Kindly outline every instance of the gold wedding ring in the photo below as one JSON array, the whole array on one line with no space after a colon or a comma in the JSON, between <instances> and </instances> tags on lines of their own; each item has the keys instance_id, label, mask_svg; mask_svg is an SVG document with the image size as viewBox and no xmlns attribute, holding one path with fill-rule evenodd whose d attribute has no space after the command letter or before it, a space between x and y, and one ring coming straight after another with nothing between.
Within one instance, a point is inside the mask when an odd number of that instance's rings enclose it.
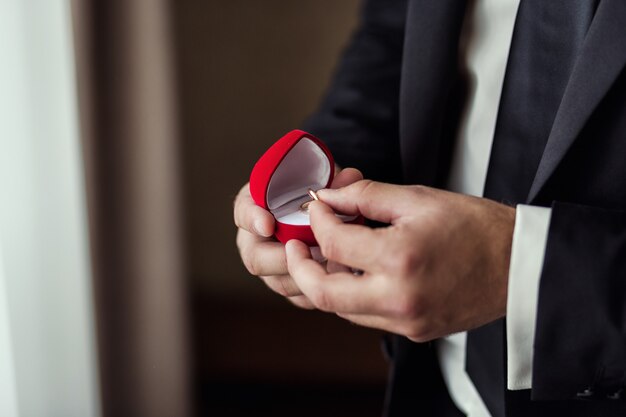
<instances>
[{"instance_id":1,"label":"gold wedding ring","mask_svg":"<svg viewBox=\"0 0 626 417\"><path fill-rule=\"evenodd\" d=\"M312 201L319 201L319 198L317 194L314 190L310 189L308 189L307 194L313 199L310 201L308 201L302 204L301 206L301 210L308 212L309 210L309 206Z\"/></svg>"},{"instance_id":2,"label":"gold wedding ring","mask_svg":"<svg viewBox=\"0 0 626 417\"><path fill-rule=\"evenodd\" d=\"M311 198L316 201L319 201L319 198L317 194L314 190L310 189L308 189L308 193Z\"/></svg>"}]
</instances>

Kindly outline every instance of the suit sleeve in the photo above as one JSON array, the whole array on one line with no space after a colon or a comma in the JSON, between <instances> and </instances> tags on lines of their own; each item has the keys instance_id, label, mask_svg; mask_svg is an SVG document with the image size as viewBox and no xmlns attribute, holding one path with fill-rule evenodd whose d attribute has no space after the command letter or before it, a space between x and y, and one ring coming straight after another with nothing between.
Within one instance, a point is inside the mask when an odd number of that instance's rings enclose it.
<instances>
[{"instance_id":1,"label":"suit sleeve","mask_svg":"<svg viewBox=\"0 0 626 417\"><path fill-rule=\"evenodd\" d=\"M626 363L626 212L606 210L562 203L554 203L552 213L539 291L533 365L532 398L537 400L580 399L607 401L624 398L624 382Z\"/></svg>"},{"instance_id":2,"label":"suit sleeve","mask_svg":"<svg viewBox=\"0 0 626 417\"><path fill-rule=\"evenodd\" d=\"M304 129L321 138L330 148L338 164L345 167L349 166L361 169L367 178L390 182L400 182L401 172L399 145L399 99L401 67L407 0L368 0L363 3L360 24L343 54L329 89L318 110L305 122Z\"/></svg>"}]
</instances>

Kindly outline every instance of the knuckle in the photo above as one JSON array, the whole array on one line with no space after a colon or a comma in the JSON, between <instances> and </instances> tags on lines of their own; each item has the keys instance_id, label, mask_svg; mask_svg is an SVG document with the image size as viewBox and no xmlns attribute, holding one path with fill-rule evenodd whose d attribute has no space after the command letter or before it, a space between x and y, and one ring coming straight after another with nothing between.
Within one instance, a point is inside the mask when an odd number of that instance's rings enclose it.
<instances>
[{"instance_id":1,"label":"knuckle","mask_svg":"<svg viewBox=\"0 0 626 417\"><path fill-rule=\"evenodd\" d=\"M412 250L410 251L403 251L396 256L393 262L392 268L402 277L408 277L414 275L416 271L420 268L421 264L421 257L417 253L417 251Z\"/></svg>"},{"instance_id":2,"label":"knuckle","mask_svg":"<svg viewBox=\"0 0 626 417\"><path fill-rule=\"evenodd\" d=\"M405 334L412 341L420 343L424 343L430 341L434 339L432 326L426 322L420 322L410 326Z\"/></svg>"},{"instance_id":3,"label":"knuckle","mask_svg":"<svg viewBox=\"0 0 626 417\"><path fill-rule=\"evenodd\" d=\"M248 250L243 254L242 258L244 265L250 274L257 276L262 275L261 270L258 264L258 258L254 250Z\"/></svg>"},{"instance_id":4,"label":"knuckle","mask_svg":"<svg viewBox=\"0 0 626 417\"><path fill-rule=\"evenodd\" d=\"M283 254L278 261L277 266L280 272L285 274L289 274L289 270L287 262L286 256L283 252Z\"/></svg>"},{"instance_id":5,"label":"knuckle","mask_svg":"<svg viewBox=\"0 0 626 417\"><path fill-rule=\"evenodd\" d=\"M360 189L359 189L357 198L362 206L363 209L367 211L371 211L373 207L372 206L376 200L376 195L379 188L380 184L375 182L371 180L363 180L359 185Z\"/></svg>"},{"instance_id":6,"label":"knuckle","mask_svg":"<svg viewBox=\"0 0 626 417\"><path fill-rule=\"evenodd\" d=\"M405 335L407 336L406 337L412 341L418 343L425 343L431 340L429 338L425 336L420 334L415 334L409 333Z\"/></svg>"},{"instance_id":7,"label":"knuckle","mask_svg":"<svg viewBox=\"0 0 626 417\"><path fill-rule=\"evenodd\" d=\"M286 287L282 281L281 276L261 276L262 280L265 282L266 286L274 292L284 297L288 297L288 293Z\"/></svg>"},{"instance_id":8,"label":"knuckle","mask_svg":"<svg viewBox=\"0 0 626 417\"><path fill-rule=\"evenodd\" d=\"M318 309L324 311L330 311L331 306L327 294L320 288L316 288L310 293L309 298L313 305Z\"/></svg>"},{"instance_id":9,"label":"knuckle","mask_svg":"<svg viewBox=\"0 0 626 417\"><path fill-rule=\"evenodd\" d=\"M258 239L249 232L242 228L238 228L236 235L236 245L242 257L247 256L249 252L253 250L254 246L258 243Z\"/></svg>"},{"instance_id":10,"label":"knuckle","mask_svg":"<svg viewBox=\"0 0 626 417\"><path fill-rule=\"evenodd\" d=\"M241 229L240 228L237 232L236 237L236 245L240 253L241 254L242 254L244 247L244 238L243 233Z\"/></svg>"},{"instance_id":11,"label":"knuckle","mask_svg":"<svg viewBox=\"0 0 626 417\"><path fill-rule=\"evenodd\" d=\"M324 257L328 259L337 259L339 249L336 241L332 236L322 240L320 243L320 249Z\"/></svg>"},{"instance_id":12,"label":"knuckle","mask_svg":"<svg viewBox=\"0 0 626 417\"><path fill-rule=\"evenodd\" d=\"M277 287L276 292L280 295L284 297L288 297L296 295L296 291L293 290L294 285L290 282L291 278L288 276L277 277L278 283Z\"/></svg>"},{"instance_id":13,"label":"knuckle","mask_svg":"<svg viewBox=\"0 0 626 417\"><path fill-rule=\"evenodd\" d=\"M233 216L235 225L238 228L243 229L249 231L250 227L248 226L249 220L249 216L241 206L238 206L235 211Z\"/></svg>"},{"instance_id":14,"label":"knuckle","mask_svg":"<svg viewBox=\"0 0 626 417\"><path fill-rule=\"evenodd\" d=\"M426 186L422 185L411 185L406 188L411 192L407 193L407 197L414 202L418 202L418 201L422 204L429 199L432 195L432 189Z\"/></svg>"},{"instance_id":15,"label":"knuckle","mask_svg":"<svg viewBox=\"0 0 626 417\"><path fill-rule=\"evenodd\" d=\"M427 186L423 185L412 185L408 187L410 188L408 189L412 190L415 195L423 197L431 196L433 193L433 189Z\"/></svg>"},{"instance_id":16,"label":"knuckle","mask_svg":"<svg viewBox=\"0 0 626 417\"><path fill-rule=\"evenodd\" d=\"M292 304L299 308L307 310L312 310L316 308L306 296L294 296L287 299L292 303Z\"/></svg>"},{"instance_id":17,"label":"knuckle","mask_svg":"<svg viewBox=\"0 0 626 417\"><path fill-rule=\"evenodd\" d=\"M247 210L243 210L239 217L240 226L239 227L257 236L258 234L253 226L255 218L255 213L248 208L245 209Z\"/></svg>"},{"instance_id":18,"label":"knuckle","mask_svg":"<svg viewBox=\"0 0 626 417\"><path fill-rule=\"evenodd\" d=\"M423 316L424 312L424 308L419 296L413 295L405 294L396 298L390 306L389 310L393 316L405 319L417 319Z\"/></svg>"},{"instance_id":19,"label":"knuckle","mask_svg":"<svg viewBox=\"0 0 626 417\"><path fill-rule=\"evenodd\" d=\"M377 185L374 181L366 179L354 183L354 187L357 193L360 194L365 194L374 191Z\"/></svg>"}]
</instances>

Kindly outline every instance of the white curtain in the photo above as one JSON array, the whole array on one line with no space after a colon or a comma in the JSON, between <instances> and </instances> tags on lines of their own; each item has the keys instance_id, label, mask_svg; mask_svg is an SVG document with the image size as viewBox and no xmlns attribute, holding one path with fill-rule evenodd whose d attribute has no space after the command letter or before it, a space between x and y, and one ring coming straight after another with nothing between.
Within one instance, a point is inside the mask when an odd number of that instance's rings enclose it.
<instances>
[{"instance_id":1,"label":"white curtain","mask_svg":"<svg viewBox=\"0 0 626 417\"><path fill-rule=\"evenodd\" d=\"M0 285L0 416L40 416L87 417L100 415L100 408L92 290L86 216L86 207L79 137L70 8L68 0L0 0L0 164Z\"/></svg>"},{"instance_id":2,"label":"white curtain","mask_svg":"<svg viewBox=\"0 0 626 417\"><path fill-rule=\"evenodd\" d=\"M8 314L8 299L6 294L5 279L3 272L2 255L0 251L0 368L3 372L0 372L0 415L7 417L17 417L17 398L15 386L15 379L11 338L11 333Z\"/></svg>"}]
</instances>

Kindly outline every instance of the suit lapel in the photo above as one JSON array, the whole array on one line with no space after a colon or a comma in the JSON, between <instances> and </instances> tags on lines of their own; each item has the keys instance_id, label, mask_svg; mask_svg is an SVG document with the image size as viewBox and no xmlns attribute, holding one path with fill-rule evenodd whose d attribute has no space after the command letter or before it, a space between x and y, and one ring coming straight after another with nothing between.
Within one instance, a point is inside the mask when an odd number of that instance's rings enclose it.
<instances>
[{"instance_id":1,"label":"suit lapel","mask_svg":"<svg viewBox=\"0 0 626 417\"><path fill-rule=\"evenodd\" d=\"M435 180L441 145L439 140L445 127L444 118L457 74L458 48L460 33L467 1L455 0L414 0L409 3L402 73L400 103L400 123L401 149L404 171L405 181L409 183L420 183L432 185Z\"/></svg>"},{"instance_id":2,"label":"suit lapel","mask_svg":"<svg viewBox=\"0 0 626 417\"><path fill-rule=\"evenodd\" d=\"M602 0L599 6L582 48L580 57L575 65L565 92L528 197L528 202L532 202L537 196L584 127L590 116L606 94L626 64L626 0Z\"/></svg>"}]
</instances>

